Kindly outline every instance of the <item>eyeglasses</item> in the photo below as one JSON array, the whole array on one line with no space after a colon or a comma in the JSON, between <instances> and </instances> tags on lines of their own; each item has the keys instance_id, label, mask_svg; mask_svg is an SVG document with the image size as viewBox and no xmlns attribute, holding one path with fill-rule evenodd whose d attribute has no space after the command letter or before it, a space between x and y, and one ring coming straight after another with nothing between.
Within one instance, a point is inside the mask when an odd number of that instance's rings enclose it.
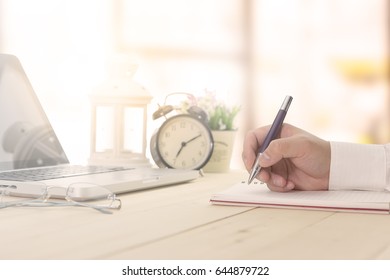
<instances>
[{"instance_id":1,"label":"eyeglasses","mask_svg":"<svg viewBox=\"0 0 390 280\"><path fill-rule=\"evenodd\" d=\"M13 195L18 186L12 185L0 185L0 208L17 207L58 207L75 206L91 208L106 214L111 214L113 209L119 210L121 207L121 200L114 194L105 188L94 184L79 182L81 183L72 183L66 188L55 186L50 186L42 183L38 183L39 191L37 196L32 198L25 198ZM86 200L80 200L80 194L81 192L89 198ZM65 196L65 200L57 198Z\"/></svg>"}]
</instances>

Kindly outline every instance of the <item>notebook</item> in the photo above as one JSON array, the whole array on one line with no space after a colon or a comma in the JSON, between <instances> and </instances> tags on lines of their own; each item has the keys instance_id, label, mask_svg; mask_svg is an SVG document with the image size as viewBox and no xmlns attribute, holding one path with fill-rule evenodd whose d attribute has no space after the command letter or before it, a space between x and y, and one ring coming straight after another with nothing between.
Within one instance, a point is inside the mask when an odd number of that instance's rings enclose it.
<instances>
[{"instance_id":1,"label":"notebook","mask_svg":"<svg viewBox=\"0 0 390 280\"><path fill-rule=\"evenodd\" d=\"M160 169L149 167L128 167L84 166L71 164L56 135L17 57L7 54L0 54L0 183L0 187L12 186L12 195L19 196L36 196L40 194L43 184L58 187L54 196L61 197L65 196L65 189L72 183L86 183L85 186L78 184L79 188L76 198L87 199L94 194L91 189L94 184L104 187L116 194L175 184L190 181L199 177L199 171L193 170Z\"/></svg>"},{"instance_id":2,"label":"notebook","mask_svg":"<svg viewBox=\"0 0 390 280\"><path fill-rule=\"evenodd\" d=\"M261 184L256 181L248 185L246 181L241 182L233 185L225 191L212 195L210 200L212 204L223 205L246 206L258 207L279 208L318 210L348 212L380 213L389 214L390 206L390 192L362 191L353 190L349 191L292 191L283 193L270 191L266 186Z\"/></svg>"}]
</instances>

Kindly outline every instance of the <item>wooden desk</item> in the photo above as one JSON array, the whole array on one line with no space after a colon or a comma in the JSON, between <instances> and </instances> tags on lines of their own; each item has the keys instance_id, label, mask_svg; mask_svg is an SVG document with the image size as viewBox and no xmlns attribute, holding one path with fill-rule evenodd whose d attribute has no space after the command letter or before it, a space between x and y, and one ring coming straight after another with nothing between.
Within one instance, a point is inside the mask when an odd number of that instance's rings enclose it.
<instances>
[{"instance_id":1,"label":"wooden desk","mask_svg":"<svg viewBox=\"0 0 390 280\"><path fill-rule=\"evenodd\" d=\"M3 245L0 251L0 259L390 259L390 215L341 213L305 210L264 209L249 207L215 206L209 203L210 196L247 177L246 172L232 172L228 174L209 174L191 183L122 195L123 208L112 215L106 215L90 209L73 207L61 208L14 208L0 209L0 234Z\"/></svg>"}]
</instances>

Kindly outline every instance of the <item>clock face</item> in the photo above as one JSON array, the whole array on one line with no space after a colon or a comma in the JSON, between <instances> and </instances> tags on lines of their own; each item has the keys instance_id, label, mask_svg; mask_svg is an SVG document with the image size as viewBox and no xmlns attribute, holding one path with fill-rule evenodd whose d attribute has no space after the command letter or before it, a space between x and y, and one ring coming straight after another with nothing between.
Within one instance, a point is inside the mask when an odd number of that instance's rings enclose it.
<instances>
[{"instance_id":1,"label":"clock face","mask_svg":"<svg viewBox=\"0 0 390 280\"><path fill-rule=\"evenodd\" d=\"M210 131L208 127L200 121L193 117L188 115L180 115L167 119L158 131L156 143L157 151L164 165L171 168L186 169L199 169L205 165L211 156L213 149L213 139Z\"/></svg>"}]
</instances>

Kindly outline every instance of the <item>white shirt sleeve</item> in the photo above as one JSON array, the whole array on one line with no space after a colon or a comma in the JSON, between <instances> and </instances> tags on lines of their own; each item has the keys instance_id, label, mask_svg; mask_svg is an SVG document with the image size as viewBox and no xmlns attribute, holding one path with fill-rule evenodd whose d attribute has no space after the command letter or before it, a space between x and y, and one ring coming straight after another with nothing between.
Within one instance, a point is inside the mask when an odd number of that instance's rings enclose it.
<instances>
[{"instance_id":1,"label":"white shirt sleeve","mask_svg":"<svg viewBox=\"0 0 390 280\"><path fill-rule=\"evenodd\" d=\"M331 160L329 184L329 190L359 190L390 191L390 180L389 176L390 172L390 144L382 145L361 144L338 142L331 142Z\"/></svg>"}]
</instances>

